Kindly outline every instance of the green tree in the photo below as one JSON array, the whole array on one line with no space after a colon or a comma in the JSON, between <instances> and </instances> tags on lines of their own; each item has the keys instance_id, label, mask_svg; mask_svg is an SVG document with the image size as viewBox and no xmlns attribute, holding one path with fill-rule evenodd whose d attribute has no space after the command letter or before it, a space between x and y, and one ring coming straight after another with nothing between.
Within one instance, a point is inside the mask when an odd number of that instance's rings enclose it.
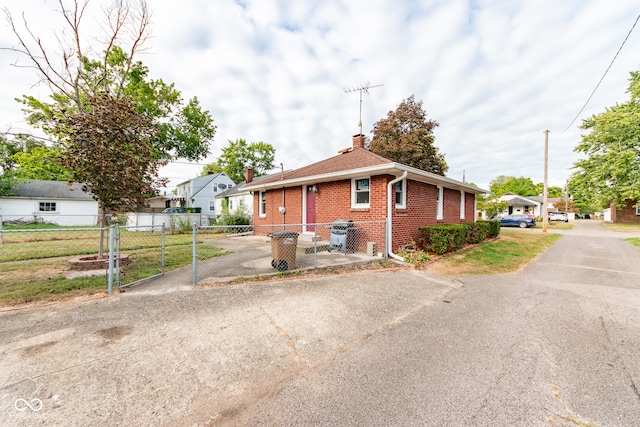
<instances>
[{"instance_id":1,"label":"green tree","mask_svg":"<svg viewBox=\"0 0 640 427\"><path fill-rule=\"evenodd\" d=\"M476 205L478 210L485 212L489 219L496 217L499 213L504 211L508 206L508 201L504 200L499 200L497 196L483 196L479 195L481 196L476 196Z\"/></svg>"},{"instance_id":2,"label":"green tree","mask_svg":"<svg viewBox=\"0 0 640 427\"><path fill-rule=\"evenodd\" d=\"M32 148L26 152L17 152L13 157L18 166L11 172L11 176L17 179L47 180L62 181L66 181L71 179L71 172L61 165L61 151L60 147L55 147L51 148L43 144Z\"/></svg>"},{"instance_id":3,"label":"green tree","mask_svg":"<svg viewBox=\"0 0 640 427\"><path fill-rule=\"evenodd\" d=\"M547 191L547 196L550 198L555 198L562 197L565 195L565 191L563 188L556 186L548 186ZM543 194L543 187L541 187L542 189L536 194Z\"/></svg>"},{"instance_id":4,"label":"green tree","mask_svg":"<svg viewBox=\"0 0 640 427\"><path fill-rule=\"evenodd\" d=\"M272 145L264 142L256 142L248 143L243 139L237 139L234 141L229 140L229 145L222 149L222 153L216 161L204 167L201 175L205 175L209 172L217 173L223 172L236 183L245 181L245 172L248 167L252 168L254 172L254 176L261 176L270 170L274 168L275 150Z\"/></svg>"},{"instance_id":5,"label":"green tree","mask_svg":"<svg viewBox=\"0 0 640 427\"><path fill-rule=\"evenodd\" d=\"M537 187L530 178L521 177L517 178L513 176L507 176L501 175L490 182L490 187L489 189L492 195L499 196L508 193L513 193L522 196L535 196L541 194L538 190Z\"/></svg>"},{"instance_id":6,"label":"green tree","mask_svg":"<svg viewBox=\"0 0 640 427\"><path fill-rule=\"evenodd\" d=\"M601 207L606 207L613 203L622 207L629 200L636 201L640 199L640 72L634 71L631 75L628 91L630 98L627 102L610 107L603 112L583 120L581 127L586 132L574 150L585 156L574 164L575 171L571 178L571 187L574 192L585 198L586 204Z\"/></svg>"},{"instance_id":7,"label":"green tree","mask_svg":"<svg viewBox=\"0 0 640 427\"><path fill-rule=\"evenodd\" d=\"M439 125L436 121L427 119L427 115L422 106L422 101L416 101L413 95L400 103L395 111L389 111L387 118L380 120L374 124L372 140L370 144L371 151L385 157L413 167L437 174L444 175L448 168L443 154L439 153L434 144L435 138L433 131Z\"/></svg>"},{"instance_id":8,"label":"green tree","mask_svg":"<svg viewBox=\"0 0 640 427\"><path fill-rule=\"evenodd\" d=\"M63 165L71 171L73 180L87 184L98 201L103 216L102 223L106 224L106 214L123 207L134 207L144 203L146 197L157 192L157 188L166 184L166 179L159 178L158 169L168 162L158 154L158 150L153 142L160 130L157 124L147 115L139 111L135 102L129 98L115 98L107 94L89 99L88 110L60 117L56 131L66 136L60 141L67 155L61 159ZM102 256L102 238L99 255Z\"/></svg>"},{"instance_id":9,"label":"green tree","mask_svg":"<svg viewBox=\"0 0 640 427\"><path fill-rule=\"evenodd\" d=\"M45 83L49 85L52 93L47 103L27 94L19 100L23 105L28 121L32 126L40 128L55 141L66 136L65 129L59 127L60 119L68 115L83 114L91 111L91 101L105 93L116 99L129 97L135 100L139 112L146 114L161 130L151 140L156 148L156 155L168 159L185 158L193 161L206 157L216 129L208 111L203 111L195 97L184 104L180 93L175 87L160 80L149 79L147 67L134 59L147 42L150 23L150 14L144 0L140 0L135 8L126 0L114 0L112 4L105 8L105 33L101 36L90 37L80 31L83 18L88 15L89 0L73 3L72 7L66 7L63 0L58 0L64 25L56 34L59 47L48 49L43 41L32 32L25 21L25 29L21 31L15 24L10 13L5 9L9 24L18 41L18 47L11 49L27 57L31 64L25 67L35 69ZM83 44L88 39L96 40L93 46ZM62 57L61 66L51 58ZM106 47L101 53L96 48L99 44Z\"/></svg>"}]
</instances>

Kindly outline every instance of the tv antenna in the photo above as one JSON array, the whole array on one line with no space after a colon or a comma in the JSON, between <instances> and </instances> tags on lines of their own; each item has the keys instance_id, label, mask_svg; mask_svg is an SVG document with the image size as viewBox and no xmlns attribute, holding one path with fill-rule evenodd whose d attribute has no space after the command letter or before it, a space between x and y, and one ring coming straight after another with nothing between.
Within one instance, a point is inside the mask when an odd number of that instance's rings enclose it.
<instances>
[{"instance_id":1,"label":"tv antenna","mask_svg":"<svg viewBox=\"0 0 640 427\"><path fill-rule=\"evenodd\" d=\"M344 89L345 93L359 92L360 103L359 108L359 120L358 124L360 128L360 134L362 134L362 93L364 92L368 94L369 89L383 86L383 84L372 85L368 82L361 86L354 88Z\"/></svg>"}]
</instances>

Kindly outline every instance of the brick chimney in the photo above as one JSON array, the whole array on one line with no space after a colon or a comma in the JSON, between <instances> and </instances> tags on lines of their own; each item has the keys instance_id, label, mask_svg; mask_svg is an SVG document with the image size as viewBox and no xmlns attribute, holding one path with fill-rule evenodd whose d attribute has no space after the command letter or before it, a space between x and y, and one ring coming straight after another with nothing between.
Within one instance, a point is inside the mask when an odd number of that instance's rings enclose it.
<instances>
[{"instance_id":1,"label":"brick chimney","mask_svg":"<svg viewBox=\"0 0 640 427\"><path fill-rule=\"evenodd\" d=\"M353 148L360 147L365 148L365 143L366 139L365 135L361 134L357 134L352 137L353 144Z\"/></svg>"},{"instance_id":2,"label":"brick chimney","mask_svg":"<svg viewBox=\"0 0 640 427\"><path fill-rule=\"evenodd\" d=\"M254 172L252 168L250 167L249 166L246 170L245 179L246 183L249 183L253 181L254 176Z\"/></svg>"}]
</instances>

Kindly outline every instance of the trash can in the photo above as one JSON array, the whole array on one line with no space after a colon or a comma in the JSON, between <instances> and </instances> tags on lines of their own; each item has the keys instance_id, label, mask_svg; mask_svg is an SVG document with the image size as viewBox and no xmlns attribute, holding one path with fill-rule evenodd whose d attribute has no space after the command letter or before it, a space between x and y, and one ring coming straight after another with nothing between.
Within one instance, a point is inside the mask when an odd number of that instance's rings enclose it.
<instances>
[{"instance_id":1,"label":"trash can","mask_svg":"<svg viewBox=\"0 0 640 427\"><path fill-rule=\"evenodd\" d=\"M268 236L271 237L271 242L272 260L271 265L280 271L284 271L290 269L294 269L295 267L297 243L299 233L291 231L284 230L268 233Z\"/></svg>"}]
</instances>

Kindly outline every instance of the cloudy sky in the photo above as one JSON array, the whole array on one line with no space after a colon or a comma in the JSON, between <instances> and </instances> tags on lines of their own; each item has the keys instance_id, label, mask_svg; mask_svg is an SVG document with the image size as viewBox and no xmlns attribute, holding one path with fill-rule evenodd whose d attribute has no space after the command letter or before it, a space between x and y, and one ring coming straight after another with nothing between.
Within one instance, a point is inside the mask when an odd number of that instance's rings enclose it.
<instances>
[{"instance_id":1,"label":"cloudy sky","mask_svg":"<svg viewBox=\"0 0 640 427\"><path fill-rule=\"evenodd\" d=\"M580 138L580 120L628 98L626 91L630 71L640 69L640 24L635 28L595 94L577 120L572 122L602 77L640 13L638 0L311 0L299 1L275 0L148 0L153 16L153 37L141 59L150 69L151 77L174 83L186 99L196 95L205 109L209 110L218 128L209 157L198 164L174 163L162 171L170 180L169 191L178 183L199 175L204 164L212 161L229 140L240 138L271 143L276 149L276 162L291 170L331 156L351 144L351 136L359 132L359 93L344 93L346 89L378 84L362 97L362 132L369 137L374 123L411 95L422 102L428 117L440 123L435 133L436 143L449 165L448 177L461 180L463 176L484 188L498 175L529 176L535 183L543 180L544 130L549 129L549 184L563 186L577 157L573 150ZM16 96L29 94L45 98L48 94L33 72L11 66L19 58L14 52L0 51L0 131L26 127ZM53 0L0 0L0 4L18 18L23 11L40 39L55 43L54 32L62 26ZM8 26L4 25L0 37L2 47L16 45ZM85 29L100 34L97 25ZM93 0L97 7L105 1Z\"/></svg>"}]
</instances>

